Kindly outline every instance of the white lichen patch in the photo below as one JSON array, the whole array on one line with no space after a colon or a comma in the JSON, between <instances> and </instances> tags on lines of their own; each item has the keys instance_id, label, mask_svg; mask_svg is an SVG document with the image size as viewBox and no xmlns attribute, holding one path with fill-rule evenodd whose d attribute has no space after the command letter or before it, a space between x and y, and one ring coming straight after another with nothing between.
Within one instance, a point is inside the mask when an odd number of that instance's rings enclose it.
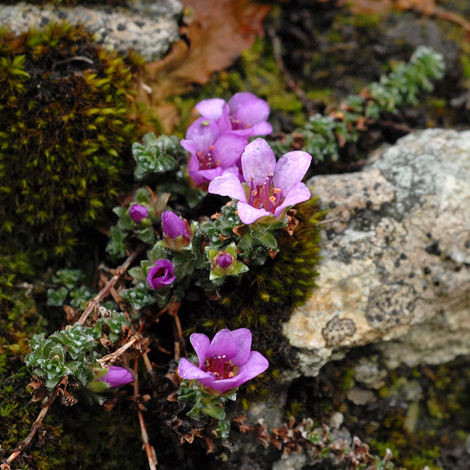
<instances>
[{"instance_id":1,"label":"white lichen patch","mask_svg":"<svg viewBox=\"0 0 470 470\"><path fill-rule=\"evenodd\" d=\"M95 40L107 50L116 50L125 54L130 49L140 53L147 61L153 61L161 58L166 54L173 43L179 39L179 32L178 19L182 12L183 6L179 0L160 0L153 2L134 0L128 2L127 7L96 6L92 7L77 6L73 7L59 6L51 4L35 5L22 2L12 5L0 5L0 26L6 26L16 34L24 32L31 28L42 28L53 23L60 23L64 20L73 25L83 25L87 31L95 35Z\"/></svg>"},{"instance_id":2,"label":"white lichen patch","mask_svg":"<svg viewBox=\"0 0 470 470\"><path fill-rule=\"evenodd\" d=\"M342 355L349 347L376 343L391 367L401 363L414 364L421 362L436 364L470 352L470 132L430 130L409 135L388 149L369 169L357 174L317 177L313 179L315 193L319 195L324 208L330 208L329 218L338 218L326 227L323 239L323 256L316 290L306 305L298 309L284 326L284 332L293 346L299 348L299 370L306 375L316 375L323 364Z\"/></svg>"}]
</instances>

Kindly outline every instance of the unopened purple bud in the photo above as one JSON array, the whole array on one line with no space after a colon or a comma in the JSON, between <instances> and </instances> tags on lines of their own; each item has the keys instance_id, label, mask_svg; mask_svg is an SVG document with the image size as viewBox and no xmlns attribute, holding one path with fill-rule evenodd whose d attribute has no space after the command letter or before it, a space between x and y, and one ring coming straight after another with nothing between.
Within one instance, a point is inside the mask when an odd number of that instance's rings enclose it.
<instances>
[{"instance_id":1,"label":"unopened purple bud","mask_svg":"<svg viewBox=\"0 0 470 470\"><path fill-rule=\"evenodd\" d=\"M133 381L134 379L133 375L126 369L122 367L116 366L110 366L106 375L99 380L106 382L112 388L120 387Z\"/></svg>"},{"instance_id":2,"label":"unopened purple bud","mask_svg":"<svg viewBox=\"0 0 470 470\"><path fill-rule=\"evenodd\" d=\"M130 216L133 221L139 224L141 223L143 219L148 217L148 209L144 206L137 204L135 204L130 208L129 213Z\"/></svg>"},{"instance_id":3,"label":"unopened purple bud","mask_svg":"<svg viewBox=\"0 0 470 470\"><path fill-rule=\"evenodd\" d=\"M220 268L225 269L231 265L232 265L233 261L233 259L231 255L227 253L221 253L216 259L216 263Z\"/></svg>"},{"instance_id":4,"label":"unopened purple bud","mask_svg":"<svg viewBox=\"0 0 470 470\"><path fill-rule=\"evenodd\" d=\"M173 283L176 278L174 275L174 267L171 261L164 259L160 259L155 262L155 266L149 269L147 277L147 280L153 289L160 289L169 285Z\"/></svg>"},{"instance_id":5,"label":"unopened purple bud","mask_svg":"<svg viewBox=\"0 0 470 470\"><path fill-rule=\"evenodd\" d=\"M163 233L169 237L174 240L180 236L184 236L189 237L186 227L185 221L178 216L172 212L167 211L162 213L162 227Z\"/></svg>"}]
</instances>

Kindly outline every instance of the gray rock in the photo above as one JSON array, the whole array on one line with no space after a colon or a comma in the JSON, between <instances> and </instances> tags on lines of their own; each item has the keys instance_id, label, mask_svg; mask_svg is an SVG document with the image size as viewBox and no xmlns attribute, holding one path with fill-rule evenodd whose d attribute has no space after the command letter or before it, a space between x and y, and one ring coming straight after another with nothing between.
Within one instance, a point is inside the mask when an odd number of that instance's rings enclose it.
<instances>
[{"instance_id":1,"label":"gray rock","mask_svg":"<svg viewBox=\"0 0 470 470\"><path fill-rule=\"evenodd\" d=\"M287 456L287 458L278 461L273 464L273 470L301 470L305 466L307 459L306 454L302 453L293 452L293 453Z\"/></svg>"},{"instance_id":2,"label":"gray rock","mask_svg":"<svg viewBox=\"0 0 470 470\"><path fill-rule=\"evenodd\" d=\"M16 34L20 34L32 27L38 27L42 28L51 23L60 23L65 20L73 25L82 24L90 33L95 34L96 41L108 50L115 50L126 54L129 48L140 53L148 61L153 61L162 58L167 52L173 43L179 39L178 17L182 14L183 6L179 0L159 0L155 2L141 0L129 1L127 7L94 6L90 7L77 6L73 7L57 6L52 4L34 5L23 2L12 5L0 5L0 26L6 26Z\"/></svg>"},{"instance_id":3,"label":"gray rock","mask_svg":"<svg viewBox=\"0 0 470 470\"><path fill-rule=\"evenodd\" d=\"M299 349L299 373L314 377L325 362L342 356L348 348L375 343L389 366L444 363L470 350L470 133L433 129L408 135L389 148L371 165L359 173L315 177L309 183L320 197L324 208L330 208L328 219L334 219L326 227L323 239L323 255L316 289L306 305L296 310L288 323L284 324L284 332L291 344Z\"/></svg>"}]
</instances>

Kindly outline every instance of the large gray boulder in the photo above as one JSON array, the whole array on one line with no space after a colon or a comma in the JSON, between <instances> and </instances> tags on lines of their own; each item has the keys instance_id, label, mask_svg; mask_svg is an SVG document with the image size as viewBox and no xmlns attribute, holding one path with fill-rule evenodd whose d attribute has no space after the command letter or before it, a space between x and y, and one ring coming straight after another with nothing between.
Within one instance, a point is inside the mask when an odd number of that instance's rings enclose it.
<instances>
[{"instance_id":1,"label":"large gray boulder","mask_svg":"<svg viewBox=\"0 0 470 470\"><path fill-rule=\"evenodd\" d=\"M11 5L0 5L0 26L6 26L18 35L32 27L42 28L51 23L60 23L65 20L74 25L81 24L91 33L95 35L96 41L108 50L115 50L126 54L129 48L139 53L148 61L154 61L161 58L166 54L173 43L179 39L179 31L178 20L182 13L183 7L179 0L159 0L155 2L147 0L128 0L127 7L103 6L77 6L73 7L59 6L51 4L35 5L22 2Z\"/></svg>"},{"instance_id":2,"label":"large gray boulder","mask_svg":"<svg viewBox=\"0 0 470 470\"><path fill-rule=\"evenodd\" d=\"M326 362L341 357L351 347L375 343L389 366L443 363L470 351L470 133L447 130L432 129L411 134L399 140L397 144L383 151L376 161L359 173L315 177L308 182L320 197L323 208L329 208L328 219L336 219L325 226L323 241L323 259L319 268L318 286L305 306L296 310L289 322L284 325L284 332L292 345L298 348L299 363L297 373L314 377Z\"/></svg>"}]
</instances>

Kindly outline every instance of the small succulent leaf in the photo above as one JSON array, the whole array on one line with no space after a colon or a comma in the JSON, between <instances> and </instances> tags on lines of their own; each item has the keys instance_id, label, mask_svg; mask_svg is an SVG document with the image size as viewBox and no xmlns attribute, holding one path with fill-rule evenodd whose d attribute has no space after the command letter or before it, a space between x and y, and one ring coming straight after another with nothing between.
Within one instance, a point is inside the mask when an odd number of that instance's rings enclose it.
<instances>
[{"instance_id":1,"label":"small succulent leaf","mask_svg":"<svg viewBox=\"0 0 470 470\"><path fill-rule=\"evenodd\" d=\"M62 287L58 289L54 289L50 288L47 291L47 306L55 307L59 307L63 306L66 298L67 298L69 291L66 287Z\"/></svg>"},{"instance_id":2,"label":"small succulent leaf","mask_svg":"<svg viewBox=\"0 0 470 470\"><path fill-rule=\"evenodd\" d=\"M120 294L124 299L130 302L135 312L139 312L142 308L155 302L155 298L147 293L147 290L145 286L145 283L141 282L136 287L129 289L123 290Z\"/></svg>"},{"instance_id":3,"label":"small succulent leaf","mask_svg":"<svg viewBox=\"0 0 470 470\"><path fill-rule=\"evenodd\" d=\"M136 232L138 238L145 243L149 245L150 245L154 244L155 240L155 233L152 227L148 227L143 229Z\"/></svg>"},{"instance_id":4,"label":"small succulent leaf","mask_svg":"<svg viewBox=\"0 0 470 470\"><path fill-rule=\"evenodd\" d=\"M53 280L53 282L59 282L63 284L70 290L74 288L78 283L85 280L85 275L81 270L75 269L63 269L56 272L56 276Z\"/></svg>"}]
</instances>

